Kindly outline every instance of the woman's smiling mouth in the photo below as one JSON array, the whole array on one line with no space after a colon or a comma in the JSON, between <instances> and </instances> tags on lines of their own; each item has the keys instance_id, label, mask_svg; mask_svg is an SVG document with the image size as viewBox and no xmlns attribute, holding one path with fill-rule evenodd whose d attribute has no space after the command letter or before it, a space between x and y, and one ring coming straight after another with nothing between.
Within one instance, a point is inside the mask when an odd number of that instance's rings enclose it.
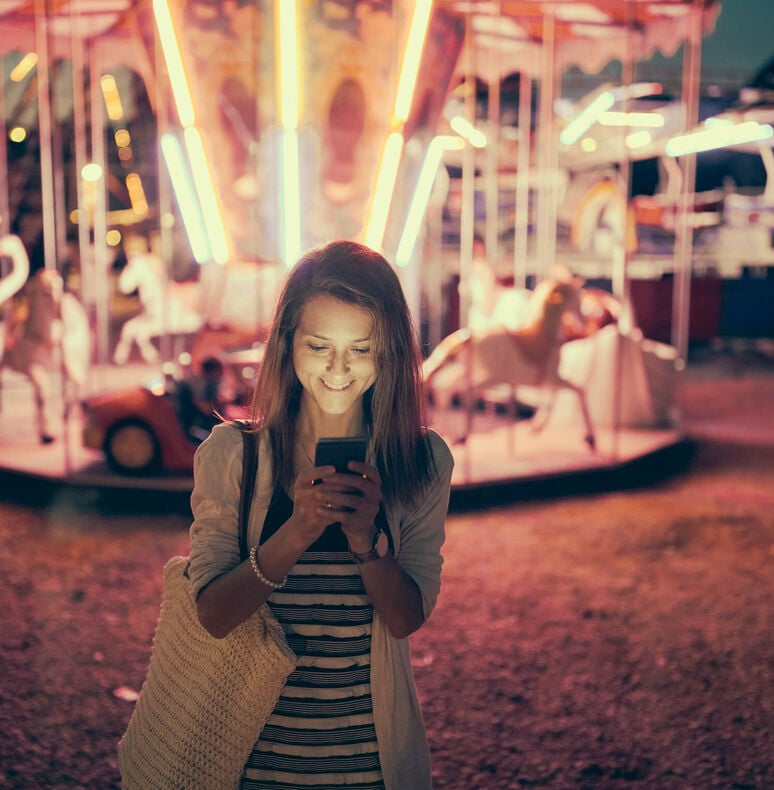
<instances>
[{"instance_id":1,"label":"woman's smiling mouth","mask_svg":"<svg viewBox=\"0 0 774 790\"><path fill-rule=\"evenodd\" d=\"M346 389L352 384L351 380L341 384L335 384L327 381L321 378L321 380L326 389L334 391L342 391Z\"/></svg>"}]
</instances>

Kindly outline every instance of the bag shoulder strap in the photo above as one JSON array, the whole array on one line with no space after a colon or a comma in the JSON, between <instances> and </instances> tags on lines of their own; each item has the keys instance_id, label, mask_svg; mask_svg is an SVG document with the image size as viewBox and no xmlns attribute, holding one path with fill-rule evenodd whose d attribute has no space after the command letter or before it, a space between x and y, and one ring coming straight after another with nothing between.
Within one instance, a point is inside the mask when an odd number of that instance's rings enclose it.
<instances>
[{"instance_id":1,"label":"bag shoulder strap","mask_svg":"<svg viewBox=\"0 0 774 790\"><path fill-rule=\"evenodd\" d=\"M255 487L258 461L258 450L256 434L251 430L252 424L248 421L236 421L236 426L242 432L243 448L243 466L240 493L239 514L239 546L241 559L245 560L248 556L247 539L249 516Z\"/></svg>"}]
</instances>

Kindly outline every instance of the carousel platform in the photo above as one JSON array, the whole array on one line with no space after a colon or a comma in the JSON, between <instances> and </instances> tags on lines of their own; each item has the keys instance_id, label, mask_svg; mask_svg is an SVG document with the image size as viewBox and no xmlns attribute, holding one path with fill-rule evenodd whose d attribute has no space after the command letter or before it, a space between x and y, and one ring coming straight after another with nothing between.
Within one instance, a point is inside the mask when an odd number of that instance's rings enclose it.
<instances>
[{"instance_id":1,"label":"carousel platform","mask_svg":"<svg viewBox=\"0 0 774 790\"><path fill-rule=\"evenodd\" d=\"M456 460L452 484L452 507L461 508L645 485L684 466L692 452L692 441L679 429L642 429L597 427L596 451L591 451L583 440L582 425L552 420L540 431L535 431L529 419L508 416L501 403L487 402L471 416L458 412L443 422L449 433L437 427L448 440ZM16 488L34 492L67 487L89 489L128 501L143 499L148 501L167 496L186 503L192 487L191 475L164 473L153 477L131 477L114 474L109 468L101 452L82 447L83 419L78 401L74 397L65 419L64 398L55 375L51 377L55 414L60 415L54 427L55 442L43 446L36 435L31 387L23 376L6 370L0 372L0 497L10 496ZM155 367L136 363L123 366L94 366L86 395L144 383L159 372ZM449 436L467 436L464 442L454 442Z\"/></svg>"}]
</instances>

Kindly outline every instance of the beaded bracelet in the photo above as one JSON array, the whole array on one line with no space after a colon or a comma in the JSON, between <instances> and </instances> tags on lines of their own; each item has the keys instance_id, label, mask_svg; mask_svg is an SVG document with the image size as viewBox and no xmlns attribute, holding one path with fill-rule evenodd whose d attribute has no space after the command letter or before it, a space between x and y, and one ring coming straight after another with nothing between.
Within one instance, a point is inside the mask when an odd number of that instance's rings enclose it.
<instances>
[{"instance_id":1,"label":"beaded bracelet","mask_svg":"<svg viewBox=\"0 0 774 790\"><path fill-rule=\"evenodd\" d=\"M270 587L275 591L284 587L287 581L287 575L279 582L274 581L266 577L259 565L257 555L258 547L254 546L250 549L249 556L250 563L255 574L260 582Z\"/></svg>"}]
</instances>

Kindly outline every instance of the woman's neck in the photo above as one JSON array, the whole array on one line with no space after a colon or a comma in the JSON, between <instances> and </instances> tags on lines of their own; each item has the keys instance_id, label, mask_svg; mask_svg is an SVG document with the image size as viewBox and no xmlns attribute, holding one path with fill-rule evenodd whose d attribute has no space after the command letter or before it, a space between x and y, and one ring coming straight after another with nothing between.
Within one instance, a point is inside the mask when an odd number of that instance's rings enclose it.
<instances>
[{"instance_id":1,"label":"woman's neck","mask_svg":"<svg viewBox=\"0 0 774 790\"><path fill-rule=\"evenodd\" d=\"M364 433L362 410L358 419L354 419L352 414L335 415L319 414L313 414L302 405L296 425L296 443L294 457L294 461L297 474L314 466L314 455L318 440L328 436L358 436Z\"/></svg>"},{"instance_id":2,"label":"woman's neck","mask_svg":"<svg viewBox=\"0 0 774 790\"><path fill-rule=\"evenodd\" d=\"M349 413L341 415L328 415L312 409L306 408L302 402L297 424L297 442L301 447L305 456L313 458L317 441L321 438L328 437L353 436L361 435L365 433L362 408L356 413Z\"/></svg>"}]
</instances>

